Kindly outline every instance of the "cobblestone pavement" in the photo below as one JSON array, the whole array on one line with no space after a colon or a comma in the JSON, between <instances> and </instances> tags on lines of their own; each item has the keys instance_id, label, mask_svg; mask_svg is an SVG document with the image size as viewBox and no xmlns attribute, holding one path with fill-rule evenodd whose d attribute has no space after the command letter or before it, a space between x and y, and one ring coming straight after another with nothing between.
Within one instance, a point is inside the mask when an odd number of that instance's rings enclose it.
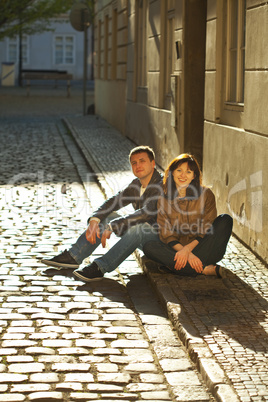
<instances>
[{"instance_id":1,"label":"cobblestone pavement","mask_svg":"<svg viewBox=\"0 0 268 402\"><path fill-rule=\"evenodd\" d=\"M232 237L222 263L228 270L225 278L221 280L213 277L182 278L167 274L161 274L155 270L154 265L141 262L151 281L168 312L170 318L180 337L209 387L218 400L231 401L263 401L268 400L268 319L268 268L236 239ZM128 152L134 146L128 139L123 137L103 120L90 116L82 118L77 117L67 118L65 122L85 155L98 174L98 179L108 197L119 184L123 185L123 177L128 181L130 177L128 161Z\"/></svg>"},{"instance_id":2,"label":"cobblestone pavement","mask_svg":"<svg viewBox=\"0 0 268 402\"><path fill-rule=\"evenodd\" d=\"M84 284L73 277L71 270L57 270L48 268L40 263L40 258L58 253L73 242L85 227L88 216L105 198L87 164L61 121L60 116L82 122L86 119L79 114L81 96L73 94L70 99L65 99L60 92L40 91L32 89L30 98L25 97L23 90L0 91L0 263L1 267L0 276L0 401L138 401L214 401L195 365L189 358L187 349L180 340L177 332L134 256L130 256L118 269L99 282ZM110 159L106 169L96 175L105 190L113 191L119 179L121 186L124 168L119 161L129 145L113 130L107 130L110 142L106 144ZM89 120L94 128L101 122L94 118ZM92 146L99 146L92 138ZM92 160L92 166L96 169L96 161ZM98 248L96 255L104 251ZM92 137L101 139L100 134ZM113 171L114 162L118 168ZM103 163L107 160L103 155Z\"/></svg>"}]
</instances>

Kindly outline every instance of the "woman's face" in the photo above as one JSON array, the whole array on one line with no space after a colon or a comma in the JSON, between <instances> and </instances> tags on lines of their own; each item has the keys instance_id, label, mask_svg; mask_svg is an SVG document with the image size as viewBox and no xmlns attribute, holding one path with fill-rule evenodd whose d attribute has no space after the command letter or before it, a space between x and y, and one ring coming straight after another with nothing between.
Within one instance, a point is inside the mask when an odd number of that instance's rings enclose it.
<instances>
[{"instance_id":1,"label":"woman's face","mask_svg":"<svg viewBox=\"0 0 268 402\"><path fill-rule=\"evenodd\" d=\"M194 172L191 170L190 170L187 162L185 162L180 165L172 172L174 181L177 188L187 188L194 178Z\"/></svg>"}]
</instances>

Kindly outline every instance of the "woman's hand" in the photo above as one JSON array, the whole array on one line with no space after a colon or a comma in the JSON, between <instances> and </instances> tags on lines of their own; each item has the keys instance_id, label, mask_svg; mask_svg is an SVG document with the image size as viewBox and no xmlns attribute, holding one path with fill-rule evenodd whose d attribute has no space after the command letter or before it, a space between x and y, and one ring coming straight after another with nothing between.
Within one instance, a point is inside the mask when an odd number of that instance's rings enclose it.
<instances>
[{"instance_id":1,"label":"woman's hand","mask_svg":"<svg viewBox=\"0 0 268 402\"><path fill-rule=\"evenodd\" d=\"M187 262L189 257L190 251L187 247L183 247L181 250L177 251L174 258L175 264L174 268L177 270L184 268Z\"/></svg>"},{"instance_id":2,"label":"woman's hand","mask_svg":"<svg viewBox=\"0 0 268 402\"><path fill-rule=\"evenodd\" d=\"M203 269L203 265L200 259L192 253L190 253L188 257L188 261L190 265L196 272L201 273L202 273Z\"/></svg>"},{"instance_id":3,"label":"woman's hand","mask_svg":"<svg viewBox=\"0 0 268 402\"><path fill-rule=\"evenodd\" d=\"M193 269L198 273L202 273L203 269L203 265L200 259L192 253L190 247L185 246L176 253L174 258L175 264L174 268L177 270L184 268L187 263L188 262Z\"/></svg>"}]
</instances>

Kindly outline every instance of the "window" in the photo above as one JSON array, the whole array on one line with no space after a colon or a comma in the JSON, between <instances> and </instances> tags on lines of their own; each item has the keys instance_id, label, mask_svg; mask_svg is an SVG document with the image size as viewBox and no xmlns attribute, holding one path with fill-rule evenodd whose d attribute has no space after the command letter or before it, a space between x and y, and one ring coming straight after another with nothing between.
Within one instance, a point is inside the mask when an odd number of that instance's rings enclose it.
<instances>
[{"instance_id":1,"label":"window","mask_svg":"<svg viewBox=\"0 0 268 402\"><path fill-rule=\"evenodd\" d=\"M13 39L9 39L8 48L8 61L16 63L18 60L18 43L17 38Z\"/></svg>"},{"instance_id":2,"label":"window","mask_svg":"<svg viewBox=\"0 0 268 402\"><path fill-rule=\"evenodd\" d=\"M63 64L74 64L74 37L70 35L62 35L60 36L58 35L54 37L54 61L56 65Z\"/></svg>"},{"instance_id":3,"label":"window","mask_svg":"<svg viewBox=\"0 0 268 402\"><path fill-rule=\"evenodd\" d=\"M175 7L174 0L168 0L162 3L165 4L165 15L163 35L162 56L162 73L163 81L162 79L163 91L163 106L166 110L171 108L171 77L174 71L174 53L175 49L174 38L174 27Z\"/></svg>"},{"instance_id":4,"label":"window","mask_svg":"<svg viewBox=\"0 0 268 402\"><path fill-rule=\"evenodd\" d=\"M246 19L246 0L220 0L220 6L219 21L217 35L218 39L217 44L217 56L218 60L216 90L217 97L215 108L217 122L240 128L244 127L243 117L244 115L244 84L245 62L245 41Z\"/></svg>"},{"instance_id":5,"label":"window","mask_svg":"<svg viewBox=\"0 0 268 402\"><path fill-rule=\"evenodd\" d=\"M173 45L174 17L174 13L172 12L168 12L167 15L167 19L166 40L166 65L165 84L166 94L170 93L171 89L171 76L173 72Z\"/></svg>"},{"instance_id":6,"label":"window","mask_svg":"<svg viewBox=\"0 0 268 402\"><path fill-rule=\"evenodd\" d=\"M138 0L137 5L137 47L138 45L137 52L137 85L140 87L147 87L147 30L148 8L148 0Z\"/></svg>"},{"instance_id":7,"label":"window","mask_svg":"<svg viewBox=\"0 0 268 402\"><path fill-rule=\"evenodd\" d=\"M101 44L102 39L101 36L101 30L102 24L100 19L98 22L98 43L97 60L97 66L98 66L97 70L98 72L97 77L100 78L101 78L101 51L102 53Z\"/></svg>"},{"instance_id":8,"label":"window","mask_svg":"<svg viewBox=\"0 0 268 402\"><path fill-rule=\"evenodd\" d=\"M117 75L117 44L118 24L118 20L117 9L113 9L112 18L112 59L111 64L112 62L111 69L111 77L112 79L116 79Z\"/></svg>"},{"instance_id":9,"label":"window","mask_svg":"<svg viewBox=\"0 0 268 402\"><path fill-rule=\"evenodd\" d=\"M226 91L225 102L233 104L243 104L244 100L244 79L245 57L245 0L228 0L227 5L227 32L226 39L227 37L226 58Z\"/></svg>"},{"instance_id":10,"label":"window","mask_svg":"<svg viewBox=\"0 0 268 402\"><path fill-rule=\"evenodd\" d=\"M109 16L107 15L105 16L104 25L104 77L103 77L106 81L108 78L108 74L109 52Z\"/></svg>"},{"instance_id":11,"label":"window","mask_svg":"<svg viewBox=\"0 0 268 402\"><path fill-rule=\"evenodd\" d=\"M12 39L8 39L8 43L7 47L8 51L8 57L7 55L8 62L12 62L17 63L19 60L19 36L16 36L18 37ZM23 65L28 64L29 62L29 36L23 34L22 39L22 61Z\"/></svg>"}]
</instances>

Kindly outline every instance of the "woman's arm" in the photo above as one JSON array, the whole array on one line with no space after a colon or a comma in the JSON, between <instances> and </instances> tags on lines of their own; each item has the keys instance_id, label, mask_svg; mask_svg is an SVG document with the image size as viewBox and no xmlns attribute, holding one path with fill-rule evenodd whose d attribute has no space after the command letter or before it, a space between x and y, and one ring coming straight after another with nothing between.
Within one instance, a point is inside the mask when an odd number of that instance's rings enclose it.
<instances>
[{"instance_id":1,"label":"woman's arm","mask_svg":"<svg viewBox=\"0 0 268 402\"><path fill-rule=\"evenodd\" d=\"M203 215L202 220L202 230L197 237L197 240L201 240L209 230L217 216L217 212L216 205L215 197L213 193L209 188L205 188L204 192L202 195L204 202L203 210L202 215Z\"/></svg>"},{"instance_id":2,"label":"woman's arm","mask_svg":"<svg viewBox=\"0 0 268 402\"><path fill-rule=\"evenodd\" d=\"M159 197L158 203L157 206L157 222L159 226L159 236L161 241L166 244L173 243L177 243L179 239L177 232L174 230L174 226L171 221L170 212L172 208L170 203L169 200L168 200L163 197Z\"/></svg>"},{"instance_id":3,"label":"woman's arm","mask_svg":"<svg viewBox=\"0 0 268 402\"><path fill-rule=\"evenodd\" d=\"M203 270L203 265L200 259L194 254L193 250L199 243L201 239L207 232L210 228L213 222L217 216L215 197L213 193L210 189L206 189L203 195L205 198L204 210L203 215L203 232L198 235L195 240L192 241L183 247L181 244L174 245L173 247L177 252L174 259L175 261L175 269L183 269L188 261L190 265L196 272L201 273Z\"/></svg>"}]
</instances>

